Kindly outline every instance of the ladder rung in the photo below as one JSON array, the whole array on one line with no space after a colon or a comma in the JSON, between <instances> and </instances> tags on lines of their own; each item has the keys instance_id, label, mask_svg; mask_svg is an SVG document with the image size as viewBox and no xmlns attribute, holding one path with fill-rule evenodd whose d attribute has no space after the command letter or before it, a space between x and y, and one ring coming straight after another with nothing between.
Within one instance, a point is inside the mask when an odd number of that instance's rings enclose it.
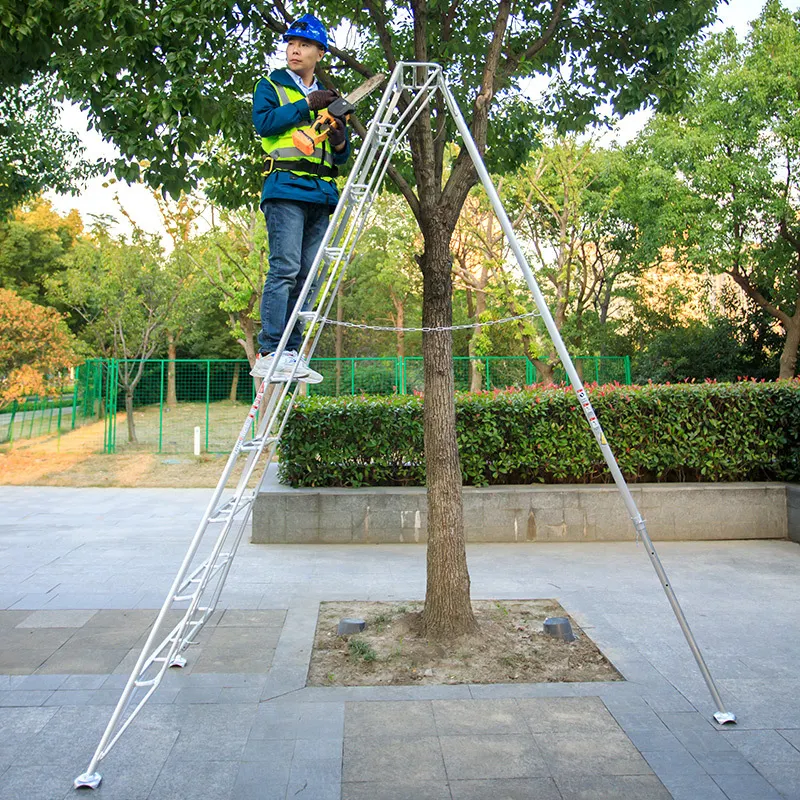
<instances>
[{"instance_id":1,"label":"ladder rung","mask_svg":"<svg viewBox=\"0 0 800 800\"><path fill-rule=\"evenodd\" d=\"M337 260L342 257L344 252L344 248L338 247L327 247L324 251L325 256L329 261L333 261Z\"/></svg>"},{"instance_id":2,"label":"ladder rung","mask_svg":"<svg viewBox=\"0 0 800 800\"><path fill-rule=\"evenodd\" d=\"M263 440L266 445L277 442L278 438L274 436L265 437L257 437L246 441L242 444L241 451L253 451L259 449ZM219 511L224 511L226 507L222 507ZM217 511L213 513L212 518L216 515Z\"/></svg>"}]
</instances>

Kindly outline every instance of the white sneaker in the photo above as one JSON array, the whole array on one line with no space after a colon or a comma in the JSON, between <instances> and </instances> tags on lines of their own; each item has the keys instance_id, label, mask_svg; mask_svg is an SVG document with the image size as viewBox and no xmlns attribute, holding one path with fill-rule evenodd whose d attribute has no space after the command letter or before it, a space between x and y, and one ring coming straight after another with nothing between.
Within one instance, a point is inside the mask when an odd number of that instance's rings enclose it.
<instances>
[{"instance_id":1,"label":"white sneaker","mask_svg":"<svg viewBox=\"0 0 800 800\"><path fill-rule=\"evenodd\" d=\"M284 382L289 380L296 360L295 357L288 353L283 353L278 360L271 378L272 382ZM255 363L249 374L257 378L266 378L275 360L275 353L268 354L259 354Z\"/></svg>"},{"instance_id":2,"label":"white sneaker","mask_svg":"<svg viewBox=\"0 0 800 800\"><path fill-rule=\"evenodd\" d=\"M310 384L317 384L323 381L323 375L310 368L304 356L298 356L294 353L291 353L296 356L299 362L297 374L298 379Z\"/></svg>"},{"instance_id":3,"label":"white sneaker","mask_svg":"<svg viewBox=\"0 0 800 800\"><path fill-rule=\"evenodd\" d=\"M304 358L299 356L295 351L286 351L279 358L271 378L271 382L284 382L290 380L293 370L295 380L311 383L318 383L323 380L323 376L308 367ZM250 372L251 376L259 378L267 378L276 354L271 353L266 355L260 354Z\"/></svg>"}]
</instances>

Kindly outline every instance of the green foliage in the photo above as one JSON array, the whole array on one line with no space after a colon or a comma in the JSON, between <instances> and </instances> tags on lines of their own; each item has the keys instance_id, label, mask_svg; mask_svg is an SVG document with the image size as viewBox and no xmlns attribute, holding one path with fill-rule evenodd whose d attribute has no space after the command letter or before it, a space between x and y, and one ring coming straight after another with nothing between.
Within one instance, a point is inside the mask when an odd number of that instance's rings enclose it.
<instances>
[{"instance_id":1,"label":"green foliage","mask_svg":"<svg viewBox=\"0 0 800 800\"><path fill-rule=\"evenodd\" d=\"M636 355L633 364L633 381L638 382L650 380L658 383L711 378L722 381L733 381L739 378L771 378L777 371L776 346L779 338L758 313L753 313L749 319L738 321L725 317L712 317L708 323L693 322L664 329L653 336Z\"/></svg>"},{"instance_id":2,"label":"green foliage","mask_svg":"<svg viewBox=\"0 0 800 800\"><path fill-rule=\"evenodd\" d=\"M787 335L779 376L789 378L795 374L796 334L800 326L797 303L800 282L796 268L800 252L800 78L800 18L786 10L778 0L769 0L745 41L738 41L733 31L712 37L699 54L699 67L692 96L674 116L657 116L640 140L641 153L668 177L663 180L659 233L662 246L671 248L678 259L698 270L729 273L749 298L778 322Z\"/></svg>"},{"instance_id":3,"label":"green foliage","mask_svg":"<svg viewBox=\"0 0 800 800\"><path fill-rule=\"evenodd\" d=\"M366 662L372 662L377 660L377 653L368 642L362 639L353 638L348 641L348 649L350 656L356 659L360 658Z\"/></svg>"},{"instance_id":4,"label":"green foliage","mask_svg":"<svg viewBox=\"0 0 800 800\"><path fill-rule=\"evenodd\" d=\"M289 21L306 9L295 3L259 3L248 0L188 0L180 4L159 0L146 4L130 0L101 4L72 0L41 0L27 4L5 4L0 19L0 78L5 86L19 86L37 72L58 73L66 94L89 111L93 124L119 147L123 155L114 166L119 179L137 180L140 160L149 160L148 180L173 195L206 179L216 200L234 207L258 191L258 147L249 115L250 95ZM552 4L529 0L515 4L509 25L498 23L498 4L436 0L423 7L407 3L383 5L372 11L356 0L320 0L313 9L331 29L354 29L343 58L333 54L326 58L343 93L361 82L363 71L387 70L387 62L415 58L415 19L419 36L416 47L425 48L427 59L444 65L462 108L471 108L483 81L488 49L494 30L503 31L500 62L495 70L489 160L496 167L515 163L536 139L526 133L536 124L533 112L520 98L519 81L539 75L555 75L542 113L568 127L580 129L601 116L605 102L619 114L680 96L689 43L712 18L716 0L702 0L689 4L664 1L620 5L602 0L567 0L555 15ZM369 120L375 96L359 112ZM453 121L446 121L447 137L454 138Z\"/></svg>"},{"instance_id":5,"label":"green foliage","mask_svg":"<svg viewBox=\"0 0 800 800\"><path fill-rule=\"evenodd\" d=\"M800 382L765 383L597 386L591 392L592 400L622 470L629 481L722 481L800 478ZM570 388L456 395L458 440L464 484L477 486L540 483L600 483L612 480ZM281 442L280 479L293 486L425 485L422 426L422 397L398 398L306 398L297 401Z\"/></svg>"},{"instance_id":6,"label":"green foliage","mask_svg":"<svg viewBox=\"0 0 800 800\"><path fill-rule=\"evenodd\" d=\"M76 210L63 217L55 212L48 201L39 198L29 204L16 208L10 218L0 223L0 286L13 290L26 299L39 304L52 304L52 299L46 296L45 282L67 266L67 258L82 230L82 223Z\"/></svg>"},{"instance_id":7,"label":"green foliage","mask_svg":"<svg viewBox=\"0 0 800 800\"><path fill-rule=\"evenodd\" d=\"M63 193L77 193L77 189L85 180L98 172L98 166L89 163L84 157L84 148L75 132L63 129L60 124L57 96L52 79L39 77L31 84L17 87L5 85L0 93L0 220L7 218L16 207L48 189Z\"/></svg>"}]
</instances>

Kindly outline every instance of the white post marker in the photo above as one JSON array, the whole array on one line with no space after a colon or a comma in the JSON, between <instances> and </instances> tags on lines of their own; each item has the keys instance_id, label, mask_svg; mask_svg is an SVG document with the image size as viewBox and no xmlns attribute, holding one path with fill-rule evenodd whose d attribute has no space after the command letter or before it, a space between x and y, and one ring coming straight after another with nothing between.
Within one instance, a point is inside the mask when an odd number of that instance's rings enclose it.
<instances>
[{"instance_id":1,"label":"white post marker","mask_svg":"<svg viewBox=\"0 0 800 800\"><path fill-rule=\"evenodd\" d=\"M199 426L195 426L194 431L194 455L199 457L200 453L200 432L201 430Z\"/></svg>"}]
</instances>

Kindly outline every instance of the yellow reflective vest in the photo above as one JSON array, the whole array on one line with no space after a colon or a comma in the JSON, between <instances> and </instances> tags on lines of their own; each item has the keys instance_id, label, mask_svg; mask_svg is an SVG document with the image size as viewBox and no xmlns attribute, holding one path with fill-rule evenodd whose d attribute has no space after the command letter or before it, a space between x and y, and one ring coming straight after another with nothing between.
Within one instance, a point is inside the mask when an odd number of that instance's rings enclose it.
<instances>
[{"instance_id":1,"label":"yellow reflective vest","mask_svg":"<svg viewBox=\"0 0 800 800\"><path fill-rule=\"evenodd\" d=\"M298 175L316 177L333 183L337 174L330 145L326 141L316 148L312 155L306 155L294 146L292 136L296 127L278 134L261 138L262 147L267 155L266 176L276 169L286 170ZM263 77L274 88L281 106L306 98L299 88L285 86ZM312 121L316 118L317 112L311 111Z\"/></svg>"}]
</instances>

